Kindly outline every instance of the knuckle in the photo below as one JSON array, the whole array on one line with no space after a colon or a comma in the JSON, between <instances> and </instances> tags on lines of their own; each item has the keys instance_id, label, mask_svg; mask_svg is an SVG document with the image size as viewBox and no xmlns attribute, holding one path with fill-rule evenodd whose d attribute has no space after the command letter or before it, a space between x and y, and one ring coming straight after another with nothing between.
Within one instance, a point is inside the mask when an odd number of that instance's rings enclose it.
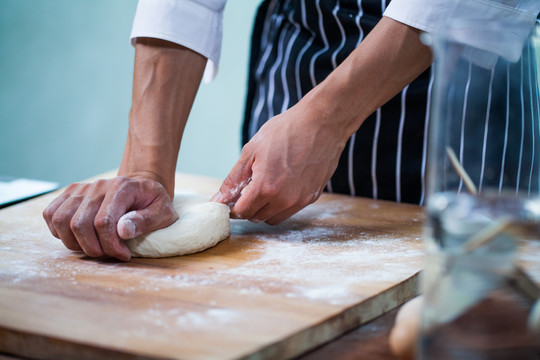
<instances>
[{"instance_id":1,"label":"knuckle","mask_svg":"<svg viewBox=\"0 0 540 360\"><path fill-rule=\"evenodd\" d=\"M105 187L108 182L107 180L103 179L97 179L92 185L91 183L91 188L94 189Z\"/></svg>"},{"instance_id":2,"label":"knuckle","mask_svg":"<svg viewBox=\"0 0 540 360\"><path fill-rule=\"evenodd\" d=\"M42 214L44 219L48 222L51 222L55 211L54 210L54 209L49 206L44 210Z\"/></svg>"},{"instance_id":3,"label":"knuckle","mask_svg":"<svg viewBox=\"0 0 540 360\"><path fill-rule=\"evenodd\" d=\"M84 219L77 217L73 217L70 223L70 227L73 233L77 235L81 235L85 234L88 227L84 220Z\"/></svg>"},{"instance_id":4,"label":"knuckle","mask_svg":"<svg viewBox=\"0 0 540 360\"><path fill-rule=\"evenodd\" d=\"M76 182L71 184L66 187L65 192L71 193L72 192L79 188L81 184Z\"/></svg>"},{"instance_id":5,"label":"knuckle","mask_svg":"<svg viewBox=\"0 0 540 360\"><path fill-rule=\"evenodd\" d=\"M115 223L114 219L110 216L106 215L107 216L99 216L95 218L94 223L94 227L99 231L103 231L107 230L111 228L115 225Z\"/></svg>"},{"instance_id":6,"label":"knuckle","mask_svg":"<svg viewBox=\"0 0 540 360\"><path fill-rule=\"evenodd\" d=\"M241 154L245 154L250 152L252 146L252 142L251 141L247 143L242 147Z\"/></svg>"},{"instance_id":7,"label":"knuckle","mask_svg":"<svg viewBox=\"0 0 540 360\"><path fill-rule=\"evenodd\" d=\"M117 193L128 193L133 192L139 194L144 194L142 195L154 193L156 189L151 186L147 186L144 182L138 181L133 181L126 177L119 177L114 179L114 187Z\"/></svg>"},{"instance_id":8,"label":"knuckle","mask_svg":"<svg viewBox=\"0 0 540 360\"><path fill-rule=\"evenodd\" d=\"M70 184L66 189L65 192L71 196L74 196L74 194L78 194L86 192L91 185L90 183L85 183L78 182Z\"/></svg>"},{"instance_id":9,"label":"knuckle","mask_svg":"<svg viewBox=\"0 0 540 360\"><path fill-rule=\"evenodd\" d=\"M266 184L262 186L259 192L260 196L264 197L265 198L274 198L280 194L280 190L279 187L272 183L268 184Z\"/></svg>"},{"instance_id":10,"label":"knuckle","mask_svg":"<svg viewBox=\"0 0 540 360\"><path fill-rule=\"evenodd\" d=\"M52 217L52 222L56 229L60 228L61 229L65 227L67 222L68 224L70 220L68 216L64 213L58 211L54 213L54 215Z\"/></svg>"},{"instance_id":11,"label":"knuckle","mask_svg":"<svg viewBox=\"0 0 540 360\"><path fill-rule=\"evenodd\" d=\"M128 178L124 176L118 176L111 180L110 180L113 187L120 188L124 186L128 182Z\"/></svg>"},{"instance_id":12,"label":"knuckle","mask_svg":"<svg viewBox=\"0 0 540 360\"><path fill-rule=\"evenodd\" d=\"M126 176L117 176L117 177L113 179L120 184L128 183L130 180L130 178Z\"/></svg>"}]
</instances>

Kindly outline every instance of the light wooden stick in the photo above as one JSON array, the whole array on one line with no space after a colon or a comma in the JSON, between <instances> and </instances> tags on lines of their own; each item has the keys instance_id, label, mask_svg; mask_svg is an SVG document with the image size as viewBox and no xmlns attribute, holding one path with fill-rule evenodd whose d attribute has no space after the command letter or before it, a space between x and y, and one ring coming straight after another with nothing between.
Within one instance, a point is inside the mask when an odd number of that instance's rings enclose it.
<instances>
[{"instance_id":1,"label":"light wooden stick","mask_svg":"<svg viewBox=\"0 0 540 360\"><path fill-rule=\"evenodd\" d=\"M458 174L471 194L475 195L479 194L476 187L471 179L463 167L460 163L455 153L451 147L447 147L446 150L448 156L449 156L451 163Z\"/></svg>"},{"instance_id":2,"label":"light wooden stick","mask_svg":"<svg viewBox=\"0 0 540 360\"><path fill-rule=\"evenodd\" d=\"M471 252L481 247L489 242L497 236L506 230L512 224L512 220L503 219L497 221L486 228L477 233L465 243L463 249L465 253Z\"/></svg>"}]
</instances>

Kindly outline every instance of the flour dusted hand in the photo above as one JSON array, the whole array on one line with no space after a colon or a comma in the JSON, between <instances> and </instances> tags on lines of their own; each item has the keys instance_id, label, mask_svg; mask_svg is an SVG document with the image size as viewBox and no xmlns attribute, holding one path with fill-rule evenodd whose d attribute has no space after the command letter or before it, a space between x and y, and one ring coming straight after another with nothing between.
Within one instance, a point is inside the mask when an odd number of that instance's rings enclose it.
<instances>
[{"instance_id":1,"label":"flour dusted hand","mask_svg":"<svg viewBox=\"0 0 540 360\"><path fill-rule=\"evenodd\" d=\"M334 172L348 137L344 130L334 124L332 120L320 119L321 112L298 105L269 120L243 149L239 159L223 183L218 193L212 199L225 204L231 204L231 218L247 219L254 222L264 222L273 225L285 220L306 206L317 200Z\"/></svg>"},{"instance_id":2,"label":"flour dusted hand","mask_svg":"<svg viewBox=\"0 0 540 360\"><path fill-rule=\"evenodd\" d=\"M178 220L170 226L124 242L131 251L132 256L157 258L191 254L202 251L214 246L219 242L227 238L230 233L229 209L227 205L208 201L201 197L188 195L175 195L173 205L179 216ZM129 213L119 220L119 225L134 215Z\"/></svg>"},{"instance_id":3,"label":"flour dusted hand","mask_svg":"<svg viewBox=\"0 0 540 360\"><path fill-rule=\"evenodd\" d=\"M171 197L160 183L151 179L120 176L113 179L99 180L93 183L76 183L71 185L44 210L43 216L53 236L61 239L65 246L71 250L80 251L91 257L109 256L125 261L129 261L131 255L123 240L129 239L167 226L175 222L179 218L172 205ZM129 211L132 215L130 219L117 226L118 221Z\"/></svg>"}]
</instances>

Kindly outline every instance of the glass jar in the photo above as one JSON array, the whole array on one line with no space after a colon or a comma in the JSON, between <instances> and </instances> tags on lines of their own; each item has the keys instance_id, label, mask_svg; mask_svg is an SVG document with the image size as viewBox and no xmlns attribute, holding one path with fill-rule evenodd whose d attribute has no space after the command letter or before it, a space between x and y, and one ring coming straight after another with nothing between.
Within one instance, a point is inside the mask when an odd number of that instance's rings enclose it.
<instances>
[{"instance_id":1,"label":"glass jar","mask_svg":"<svg viewBox=\"0 0 540 360\"><path fill-rule=\"evenodd\" d=\"M419 357L423 359L540 359L540 333L535 333L532 309L539 296L540 228L540 93L538 73L540 26L521 28L512 21L478 21L470 20L452 21L444 35L425 36L435 55L435 83L429 128L427 220L426 229L426 263L423 279L424 304L422 315Z\"/></svg>"}]
</instances>

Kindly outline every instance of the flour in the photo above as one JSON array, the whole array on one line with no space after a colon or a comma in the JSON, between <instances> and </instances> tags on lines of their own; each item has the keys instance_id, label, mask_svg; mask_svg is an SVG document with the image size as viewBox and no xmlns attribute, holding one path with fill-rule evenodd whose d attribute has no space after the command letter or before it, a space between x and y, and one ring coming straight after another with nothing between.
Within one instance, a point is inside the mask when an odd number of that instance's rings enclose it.
<instances>
[{"instance_id":1,"label":"flour","mask_svg":"<svg viewBox=\"0 0 540 360\"><path fill-rule=\"evenodd\" d=\"M201 327L205 328L210 325L223 324L231 324L235 322L244 316L240 313L234 310L226 309L214 308L200 313L194 312L190 312L180 316L176 317L176 325L183 327L187 326L190 327Z\"/></svg>"},{"instance_id":2,"label":"flour","mask_svg":"<svg viewBox=\"0 0 540 360\"><path fill-rule=\"evenodd\" d=\"M414 237L399 236L383 225L366 227L339 224L351 209L349 202L327 201L324 206L308 207L291 220L277 226L254 224L241 220L231 220L231 236L214 264L202 254L175 259L153 260L134 259L128 263L99 259L92 259L66 249L61 241L51 236L43 223L21 223L31 235L24 241L10 234L0 234L0 282L9 287L24 289L34 288L46 279L49 286L43 290L52 294L61 288L62 296L72 298L89 297L103 299L114 305L130 303L133 310L131 317L116 334L121 338L144 337L152 335L152 328L169 331L206 332L248 324L254 318L248 309L257 308L257 318L266 316L263 307L276 306L275 310L282 311L280 306L301 309L307 304L338 309L356 304L365 297L365 287L378 289L410 277L422 266L422 242ZM174 299L186 299L180 305ZM283 321L279 318L270 319L264 321ZM234 299L242 299L241 304Z\"/></svg>"},{"instance_id":3,"label":"flour","mask_svg":"<svg viewBox=\"0 0 540 360\"><path fill-rule=\"evenodd\" d=\"M403 275L404 266L393 261L397 253L385 251L389 244L397 250L403 246L403 240L395 238L367 238L356 238L343 241L330 241L340 231L333 229L319 228L300 232L282 233L278 239L262 235L259 242L249 250L261 254L258 258L235 268L230 269L222 273L224 279L238 279L244 277L254 280L261 285L242 290L244 293L273 292L277 289L289 286L291 291L286 292L287 297L327 302L333 305L348 303L351 299L351 287L359 283L391 282L399 280ZM416 263L421 256L421 249L407 251L400 251L400 259L409 258ZM279 284L269 281L277 273L281 274Z\"/></svg>"},{"instance_id":4,"label":"flour","mask_svg":"<svg viewBox=\"0 0 540 360\"><path fill-rule=\"evenodd\" d=\"M0 278L9 278L15 283L55 278L69 280L73 284L83 281L80 277L91 276L98 284L100 278L109 278L116 273L123 278L122 284L109 291L127 294L133 292L188 291L195 286L204 287L226 286L242 295L255 297L267 293L284 293L286 297L338 304L351 302L351 292L356 284L383 281L391 282L401 279L409 264L421 261L422 247L411 248L404 245L402 238L394 238L385 233L374 237L370 232L359 232L356 237L348 239L340 228L319 226L312 228L302 228L302 224L273 227L249 224L239 221L232 225L233 231L260 231L259 239L243 246L242 251L251 254L248 261L222 269L185 273L179 268L164 276L160 268L136 263L120 263L109 261L75 261L79 255L63 248L59 240L44 241L45 245L55 245L49 250L34 248L18 260L12 259L0 265ZM12 252L13 246L3 245L0 251ZM394 261L397 253L400 258L399 262Z\"/></svg>"},{"instance_id":5,"label":"flour","mask_svg":"<svg viewBox=\"0 0 540 360\"><path fill-rule=\"evenodd\" d=\"M319 207L309 206L296 216L298 217L312 220L320 220L335 219L352 210L352 204L344 204L340 202L336 201L329 201L324 204L324 207Z\"/></svg>"},{"instance_id":6,"label":"flour","mask_svg":"<svg viewBox=\"0 0 540 360\"><path fill-rule=\"evenodd\" d=\"M308 288L296 287L295 292L287 293L286 296L290 298L305 298L305 299L321 301L322 300L327 302L333 305L338 305L342 303L342 299L350 295L348 290L348 286L342 285L336 286L331 286L319 288Z\"/></svg>"}]
</instances>

